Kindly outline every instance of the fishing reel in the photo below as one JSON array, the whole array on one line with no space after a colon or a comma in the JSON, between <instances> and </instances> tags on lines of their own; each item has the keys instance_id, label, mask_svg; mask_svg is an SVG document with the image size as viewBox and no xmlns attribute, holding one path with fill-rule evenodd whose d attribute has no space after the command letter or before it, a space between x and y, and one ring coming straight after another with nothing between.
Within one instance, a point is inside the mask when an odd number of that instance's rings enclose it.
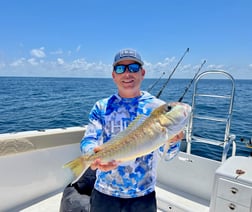
<instances>
[{"instance_id":1,"label":"fishing reel","mask_svg":"<svg viewBox=\"0 0 252 212\"><path fill-rule=\"evenodd\" d=\"M247 148L252 148L252 136L250 139L242 137L240 140L242 141L240 142L244 142Z\"/></svg>"},{"instance_id":2,"label":"fishing reel","mask_svg":"<svg viewBox=\"0 0 252 212\"><path fill-rule=\"evenodd\" d=\"M240 142L244 142L246 147L252 149L252 136L249 140L249 138L245 138L243 136L240 140L242 141ZM252 157L252 153L251 151L251 155Z\"/></svg>"}]
</instances>

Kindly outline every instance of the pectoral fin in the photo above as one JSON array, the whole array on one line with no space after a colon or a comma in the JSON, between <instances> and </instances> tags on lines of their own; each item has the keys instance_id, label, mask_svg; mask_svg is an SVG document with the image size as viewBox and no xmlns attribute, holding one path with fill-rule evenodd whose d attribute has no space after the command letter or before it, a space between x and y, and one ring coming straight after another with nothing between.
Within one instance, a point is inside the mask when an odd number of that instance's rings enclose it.
<instances>
[{"instance_id":1,"label":"pectoral fin","mask_svg":"<svg viewBox=\"0 0 252 212\"><path fill-rule=\"evenodd\" d=\"M168 149L169 151L170 146L170 142L168 141L167 141L164 146L164 149L161 159L165 159L165 154L166 156Z\"/></svg>"}]
</instances>

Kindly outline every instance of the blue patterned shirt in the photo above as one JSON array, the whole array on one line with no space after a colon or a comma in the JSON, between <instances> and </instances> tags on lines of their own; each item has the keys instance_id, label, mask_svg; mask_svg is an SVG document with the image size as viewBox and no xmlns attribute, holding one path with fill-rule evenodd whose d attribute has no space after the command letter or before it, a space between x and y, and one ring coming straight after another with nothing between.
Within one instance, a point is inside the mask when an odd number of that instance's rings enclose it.
<instances>
[{"instance_id":1,"label":"blue patterned shirt","mask_svg":"<svg viewBox=\"0 0 252 212\"><path fill-rule=\"evenodd\" d=\"M148 93L143 91L141 96L133 98L122 98L116 94L104 99L100 100L95 104L90 113L88 126L80 145L81 150L84 154L93 150L93 148L104 143L109 141L114 136L121 131L122 131L134 120L137 115L142 114L149 116L152 110L165 103L165 102ZM123 198L129 198L142 196L154 191L156 180L157 155L158 151L155 151L147 155L137 158L134 160L122 163L115 169L105 172L97 169L97 178L95 184L95 189L105 194ZM173 158L179 150L179 142L170 148L168 152L168 159Z\"/></svg>"}]
</instances>

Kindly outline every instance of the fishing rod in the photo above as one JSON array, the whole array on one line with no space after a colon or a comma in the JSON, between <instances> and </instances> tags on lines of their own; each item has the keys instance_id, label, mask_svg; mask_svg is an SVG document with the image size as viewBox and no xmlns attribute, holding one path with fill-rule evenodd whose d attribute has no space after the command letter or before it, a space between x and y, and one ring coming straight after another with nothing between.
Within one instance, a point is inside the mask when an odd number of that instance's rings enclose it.
<instances>
[{"instance_id":1,"label":"fishing rod","mask_svg":"<svg viewBox=\"0 0 252 212\"><path fill-rule=\"evenodd\" d=\"M155 85L159 82L163 75L165 75L165 72L163 72L161 76L149 87L147 91L150 92Z\"/></svg>"},{"instance_id":2,"label":"fishing rod","mask_svg":"<svg viewBox=\"0 0 252 212\"><path fill-rule=\"evenodd\" d=\"M203 66L206 62L206 60L203 61L203 62L196 73L195 74L193 78L190 82L189 84L185 89L184 93L183 94L178 101L179 102L181 102L183 99L185 95L188 91L191 85L196 78L198 74L202 68Z\"/></svg>"},{"instance_id":3,"label":"fishing rod","mask_svg":"<svg viewBox=\"0 0 252 212\"><path fill-rule=\"evenodd\" d=\"M159 98L163 91L165 87L166 87L170 80L172 75L173 75L179 65L183 59L185 55L185 54L189 52L189 48L187 48L185 52L178 62L177 64L171 73L169 77L166 82L165 82L163 86L159 92L156 96L158 98Z\"/></svg>"}]
</instances>

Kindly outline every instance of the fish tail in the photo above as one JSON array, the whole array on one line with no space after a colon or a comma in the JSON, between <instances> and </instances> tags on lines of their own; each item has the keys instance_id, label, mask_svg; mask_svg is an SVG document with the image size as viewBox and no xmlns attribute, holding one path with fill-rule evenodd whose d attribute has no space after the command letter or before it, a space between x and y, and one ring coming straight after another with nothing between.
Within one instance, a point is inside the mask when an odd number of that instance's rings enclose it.
<instances>
[{"instance_id":1,"label":"fish tail","mask_svg":"<svg viewBox=\"0 0 252 212\"><path fill-rule=\"evenodd\" d=\"M72 182L72 184L78 181L79 179L84 173L88 168L90 166L90 162L89 161L85 161L85 160L82 155L81 157L79 157L67 163L62 167L65 168L69 168L72 172L74 175L76 179Z\"/></svg>"}]
</instances>

